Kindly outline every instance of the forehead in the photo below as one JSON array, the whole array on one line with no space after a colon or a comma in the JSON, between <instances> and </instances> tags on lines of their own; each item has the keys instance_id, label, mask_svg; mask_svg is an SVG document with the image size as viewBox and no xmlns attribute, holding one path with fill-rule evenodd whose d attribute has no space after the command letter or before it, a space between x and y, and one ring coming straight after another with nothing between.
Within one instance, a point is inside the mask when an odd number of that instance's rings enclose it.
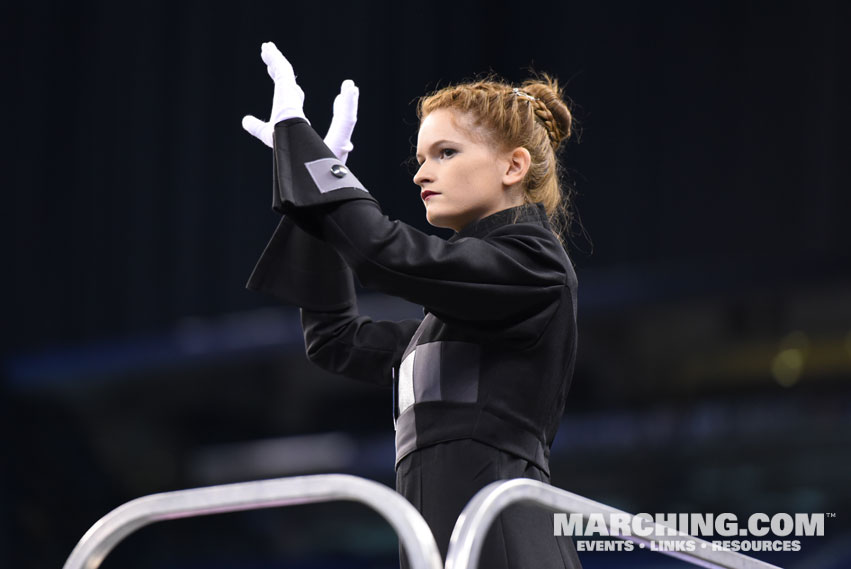
<instances>
[{"instance_id":1,"label":"forehead","mask_svg":"<svg viewBox=\"0 0 851 569\"><path fill-rule=\"evenodd\" d=\"M485 141L475 124L472 116L466 113L449 109L438 109L427 115L421 122L418 137L418 149L423 150L433 142L445 139L459 142L480 143Z\"/></svg>"}]
</instances>

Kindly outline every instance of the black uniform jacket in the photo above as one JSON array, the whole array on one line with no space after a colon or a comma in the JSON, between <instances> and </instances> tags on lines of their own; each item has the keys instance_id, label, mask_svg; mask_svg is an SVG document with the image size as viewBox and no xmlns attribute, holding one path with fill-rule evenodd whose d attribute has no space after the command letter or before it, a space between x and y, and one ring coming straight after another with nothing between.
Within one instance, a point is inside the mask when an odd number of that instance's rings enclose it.
<instances>
[{"instance_id":1,"label":"black uniform jacket","mask_svg":"<svg viewBox=\"0 0 851 569\"><path fill-rule=\"evenodd\" d=\"M548 473L549 450L562 415L576 354L576 277L566 252L549 227L542 204L529 204L497 212L465 227L448 240L426 234L383 215L376 200L331 152L304 119L292 119L276 124L274 208L285 215L249 279L248 287L300 305L308 358L325 369L357 379L394 387L397 463L413 450L440 442L471 438L525 458ZM398 322L376 321L358 314L351 271L364 286L423 305L425 318Z\"/></svg>"}]
</instances>

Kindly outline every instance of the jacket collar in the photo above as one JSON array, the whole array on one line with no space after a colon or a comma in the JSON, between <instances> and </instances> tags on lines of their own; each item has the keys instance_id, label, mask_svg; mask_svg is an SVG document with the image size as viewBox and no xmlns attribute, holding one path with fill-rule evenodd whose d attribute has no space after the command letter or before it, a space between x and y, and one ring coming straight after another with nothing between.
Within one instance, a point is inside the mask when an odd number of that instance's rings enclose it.
<instances>
[{"instance_id":1,"label":"jacket collar","mask_svg":"<svg viewBox=\"0 0 851 569\"><path fill-rule=\"evenodd\" d=\"M550 227L543 203L529 203L502 210L468 224L449 238L450 242L466 237L482 237L496 228L505 225L515 223L535 223L546 227Z\"/></svg>"}]
</instances>

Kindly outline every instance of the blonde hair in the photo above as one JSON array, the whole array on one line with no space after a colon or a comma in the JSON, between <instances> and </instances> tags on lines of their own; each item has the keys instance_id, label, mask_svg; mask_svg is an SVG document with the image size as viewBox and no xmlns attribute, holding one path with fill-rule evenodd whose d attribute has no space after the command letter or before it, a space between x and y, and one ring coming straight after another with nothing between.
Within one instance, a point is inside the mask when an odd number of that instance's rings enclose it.
<instances>
[{"instance_id":1,"label":"blonde hair","mask_svg":"<svg viewBox=\"0 0 851 569\"><path fill-rule=\"evenodd\" d=\"M420 98L417 105L417 115L421 123L428 114L439 109L448 109L470 114L475 126L483 128L493 144L502 149L522 147L530 151L531 163L523 182L524 203L543 203L555 235L563 242L562 233L568 229L571 219L571 195L570 188L563 192L560 181L562 172L557 156L560 147L572 134L573 117L556 80L545 73L525 81L517 88L492 76L470 82L447 86Z\"/></svg>"}]
</instances>

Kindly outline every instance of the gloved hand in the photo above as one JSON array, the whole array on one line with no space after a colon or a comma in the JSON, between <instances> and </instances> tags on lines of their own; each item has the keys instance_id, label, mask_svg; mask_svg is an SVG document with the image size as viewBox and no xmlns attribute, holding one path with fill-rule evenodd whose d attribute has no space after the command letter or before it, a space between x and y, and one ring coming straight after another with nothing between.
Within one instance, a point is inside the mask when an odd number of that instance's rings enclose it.
<instances>
[{"instance_id":1,"label":"gloved hand","mask_svg":"<svg viewBox=\"0 0 851 569\"><path fill-rule=\"evenodd\" d=\"M261 48L261 57L267 65L267 70L275 85L271 115L269 122L264 122L251 115L246 115L242 121L243 128L268 146L273 147L274 125L289 118L299 117L306 119L303 109L304 93L295 80L295 75L292 66L272 42L265 42ZM351 80L345 80L341 86L341 91L334 101L332 121L324 142L343 163L353 147L350 139L356 120L359 90Z\"/></svg>"},{"instance_id":2,"label":"gloved hand","mask_svg":"<svg viewBox=\"0 0 851 569\"><path fill-rule=\"evenodd\" d=\"M357 114L359 90L352 80L345 80L341 85L341 91L336 97L333 104L333 117L324 141L327 146L341 162L345 163L348 155L352 150L351 136L357 120Z\"/></svg>"}]
</instances>

